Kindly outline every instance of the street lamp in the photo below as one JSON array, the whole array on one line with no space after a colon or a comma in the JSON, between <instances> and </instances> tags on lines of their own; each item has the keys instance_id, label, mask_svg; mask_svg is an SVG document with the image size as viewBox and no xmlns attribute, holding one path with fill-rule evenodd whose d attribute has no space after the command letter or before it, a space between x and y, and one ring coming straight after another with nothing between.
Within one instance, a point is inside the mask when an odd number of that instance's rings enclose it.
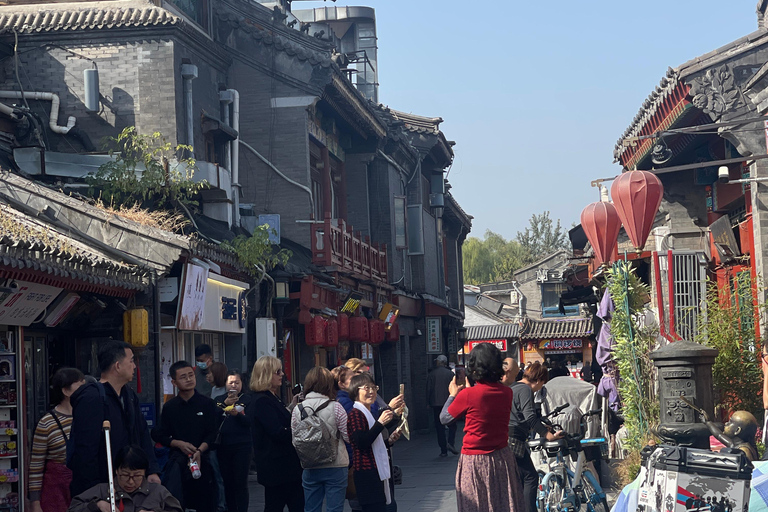
<instances>
[{"instance_id":1,"label":"street lamp","mask_svg":"<svg viewBox=\"0 0 768 512\"><path fill-rule=\"evenodd\" d=\"M281 306L287 305L290 301L290 284L291 274L280 269L277 269L270 274L274 281L275 285L274 301L276 305Z\"/></svg>"}]
</instances>

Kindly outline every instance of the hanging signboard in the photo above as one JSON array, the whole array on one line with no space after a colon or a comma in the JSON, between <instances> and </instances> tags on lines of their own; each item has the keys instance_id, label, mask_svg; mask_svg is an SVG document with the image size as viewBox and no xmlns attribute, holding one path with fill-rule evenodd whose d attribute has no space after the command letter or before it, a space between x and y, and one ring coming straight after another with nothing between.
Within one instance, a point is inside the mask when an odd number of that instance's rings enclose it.
<instances>
[{"instance_id":1,"label":"hanging signboard","mask_svg":"<svg viewBox=\"0 0 768 512\"><path fill-rule=\"evenodd\" d=\"M501 339L499 340L487 340L473 341L469 341L468 346L469 351L479 344L484 343L490 343L494 345L502 352L507 352L507 339Z\"/></svg>"},{"instance_id":2,"label":"hanging signboard","mask_svg":"<svg viewBox=\"0 0 768 512\"><path fill-rule=\"evenodd\" d=\"M443 354L443 350L441 332L441 317L426 317L427 354Z\"/></svg>"},{"instance_id":3,"label":"hanging signboard","mask_svg":"<svg viewBox=\"0 0 768 512\"><path fill-rule=\"evenodd\" d=\"M179 330L193 330L197 331L202 330L204 310L206 301L206 290L209 270L200 266L191 264L186 264L183 279L183 289L179 303L177 325Z\"/></svg>"},{"instance_id":4,"label":"hanging signboard","mask_svg":"<svg viewBox=\"0 0 768 512\"><path fill-rule=\"evenodd\" d=\"M544 340L540 346L541 349L545 351L560 351L577 349L581 349L583 346L583 339L558 339L556 340Z\"/></svg>"},{"instance_id":5,"label":"hanging signboard","mask_svg":"<svg viewBox=\"0 0 768 512\"><path fill-rule=\"evenodd\" d=\"M62 288L22 281L8 280L0 288L0 325L29 326L45 311L46 307L52 303L62 290Z\"/></svg>"}]
</instances>

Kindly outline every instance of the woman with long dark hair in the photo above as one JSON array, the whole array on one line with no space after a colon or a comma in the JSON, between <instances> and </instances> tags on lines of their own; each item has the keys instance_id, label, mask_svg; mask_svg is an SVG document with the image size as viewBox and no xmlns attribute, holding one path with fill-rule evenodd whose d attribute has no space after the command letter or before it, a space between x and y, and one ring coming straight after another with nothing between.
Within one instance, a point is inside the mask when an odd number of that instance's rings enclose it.
<instances>
[{"instance_id":1,"label":"woman with long dark hair","mask_svg":"<svg viewBox=\"0 0 768 512\"><path fill-rule=\"evenodd\" d=\"M73 368L61 368L55 372L51 380L50 397L55 406L41 418L36 427L33 439L28 490L33 512L65 512L71 499L69 487L73 474L66 466L66 443L69 438L72 422L72 408L70 397L84 382L84 375L80 370Z\"/></svg>"},{"instance_id":2,"label":"woman with long dark hair","mask_svg":"<svg viewBox=\"0 0 768 512\"><path fill-rule=\"evenodd\" d=\"M458 512L524 512L523 496L515 457L508 443L508 426L512 405L513 391L500 382L504 372L501 352L491 343L480 343L471 351L467 366L467 378L475 384L471 387L457 385L455 376L449 386L449 395L440 417L442 424L447 425L462 417L465 417L464 438L455 480Z\"/></svg>"}]
</instances>

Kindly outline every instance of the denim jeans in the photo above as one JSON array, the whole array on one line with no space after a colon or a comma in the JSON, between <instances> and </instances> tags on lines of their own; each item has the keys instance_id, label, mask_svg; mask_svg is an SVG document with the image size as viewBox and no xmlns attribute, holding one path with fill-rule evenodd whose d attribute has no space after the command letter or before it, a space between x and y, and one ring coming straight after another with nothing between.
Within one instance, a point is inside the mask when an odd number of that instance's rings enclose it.
<instances>
[{"instance_id":1,"label":"denim jeans","mask_svg":"<svg viewBox=\"0 0 768 512\"><path fill-rule=\"evenodd\" d=\"M319 512L322 510L323 500L325 497L326 503L326 512L342 512L344 507L346 489L348 478L348 471L347 467L336 468L306 469L303 472L302 482L305 496L305 512Z\"/></svg>"}]
</instances>

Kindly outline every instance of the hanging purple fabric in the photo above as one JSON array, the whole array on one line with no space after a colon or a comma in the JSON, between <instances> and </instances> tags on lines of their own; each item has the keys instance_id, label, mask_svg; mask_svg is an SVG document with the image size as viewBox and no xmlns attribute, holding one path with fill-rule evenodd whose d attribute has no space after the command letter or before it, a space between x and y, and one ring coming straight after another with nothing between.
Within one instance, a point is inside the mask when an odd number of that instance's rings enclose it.
<instances>
[{"instance_id":1,"label":"hanging purple fabric","mask_svg":"<svg viewBox=\"0 0 768 512\"><path fill-rule=\"evenodd\" d=\"M610 332L610 325L615 309L614 303L607 289L606 289L599 305L597 315L602 320L602 324L600 332L597 338L596 359L601 366L603 371L603 375L599 384L597 391L601 396L608 397L609 407L615 411L619 410L618 377L619 379L618 370L612 356L613 348L613 339Z\"/></svg>"}]
</instances>

